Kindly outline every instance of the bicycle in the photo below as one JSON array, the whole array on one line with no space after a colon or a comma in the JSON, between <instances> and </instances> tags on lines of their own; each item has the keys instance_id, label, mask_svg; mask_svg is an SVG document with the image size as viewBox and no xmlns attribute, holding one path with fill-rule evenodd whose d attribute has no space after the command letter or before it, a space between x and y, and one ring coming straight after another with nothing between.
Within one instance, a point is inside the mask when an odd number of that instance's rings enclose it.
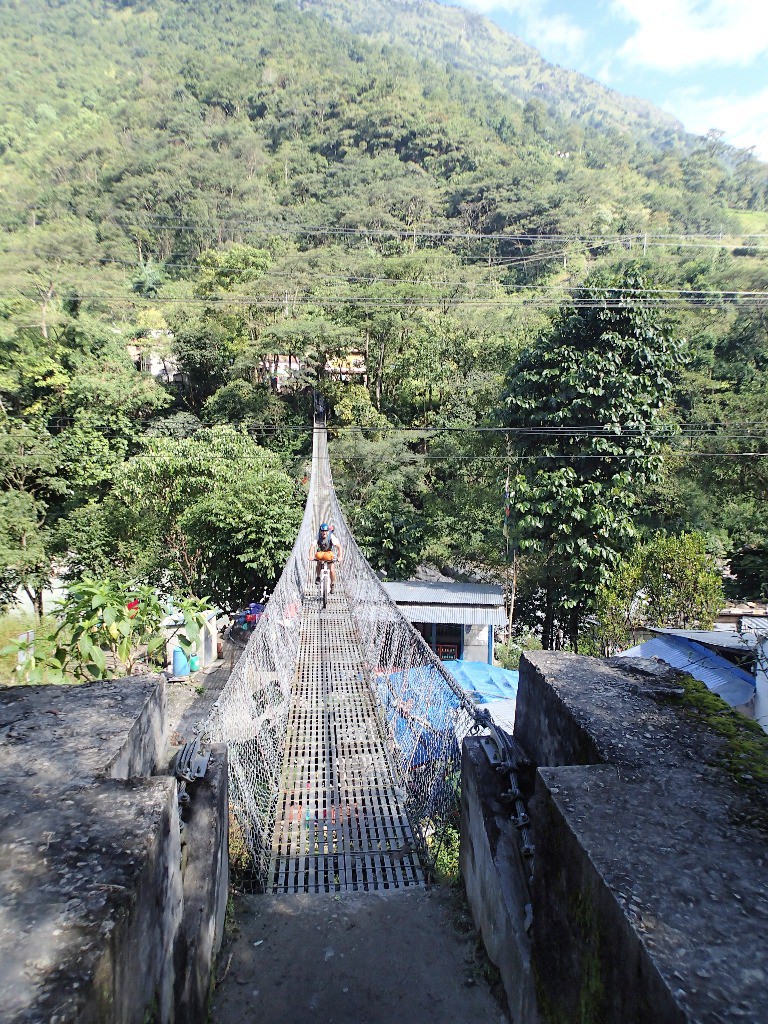
<instances>
[{"instance_id":1,"label":"bicycle","mask_svg":"<svg viewBox=\"0 0 768 1024\"><path fill-rule=\"evenodd\" d=\"M324 610L327 606L327 603L330 590L330 563L323 561L321 567L319 579L321 606Z\"/></svg>"}]
</instances>

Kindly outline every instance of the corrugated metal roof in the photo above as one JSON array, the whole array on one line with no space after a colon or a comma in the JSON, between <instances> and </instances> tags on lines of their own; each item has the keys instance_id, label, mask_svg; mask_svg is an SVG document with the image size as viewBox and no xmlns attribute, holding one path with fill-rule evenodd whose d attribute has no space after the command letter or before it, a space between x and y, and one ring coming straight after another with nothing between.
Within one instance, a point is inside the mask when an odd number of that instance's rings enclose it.
<instances>
[{"instance_id":1,"label":"corrugated metal roof","mask_svg":"<svg viewBox=\"0 0 768 1024\"><path fill-rule=\"evenodd\" d=\"M768 617L762 616L744 616L742 620L742 630L755 632L762 636L768 635Z\"/></svg>"},{"instance_id":2,"label":"corrugated metal roof","mask_svg":"<svg viewBox=\"0 0 768 1024\"><path fill-rule=\"evenodd\" d=\"M480 605L503 606L503 592L501 587L493 584L479 584L415 581L406 582L384 582L383 586L396 603L419 604L433 604Z\"/></svg>"},{"instance_id":3,"label":"corrugated metal roof","mask_svg":"<svg viewBox=\"0 0 768 1024\"><path fill-rule=\"evenodd\" d=\"M506 613L503 607L494 607L487 605L478 606L438 604L404 604L398 602L398 607L404 616L411 622L421 623L504 626L507 621Z\"/></svg>"},{"instance_id":4,"label":"corrugated metal roof","mask_svg":"<svg viewBox=\"0 0 768 1024\"><path fill-rule=\"evenodd\" d=\"M705 684L709 690L719 695L726 702L734 708L745 704L755 695L755 684L744 671L734 666L725 659L695 642L680 631L670 635L657 635L652 639L620 654L621 657L636 657L657 658L674 667L685 671Z\"/></svg>"},{"instance_id":5,"label":"corrugated metal roof","mask_svg":"<svg viewBox=\"0 0 768 1024\"><path fill-rule=\"evenodd\" d=\"M755 637L748 633L740 634L735 630L718 629L714 630L694 630L660 629L653 628L650 631L657 635L677 637L699 643L709 647L717 647L722 649L739 650L743 652L753 649L755 645Z\"/></svg>"}]
</instances>

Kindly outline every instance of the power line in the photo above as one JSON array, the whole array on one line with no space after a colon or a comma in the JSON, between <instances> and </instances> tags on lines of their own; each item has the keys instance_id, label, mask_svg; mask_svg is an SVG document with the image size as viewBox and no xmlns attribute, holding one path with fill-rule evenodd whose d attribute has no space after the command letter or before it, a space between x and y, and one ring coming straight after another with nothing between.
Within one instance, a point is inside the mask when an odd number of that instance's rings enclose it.
<instances>
[{"instance_id":1,"label":"power line","mask_svg":"<svg viewBox=\"0 0 768 1024\"><path fill-rule=\"evenodd\" d=\"M732 304L768 304L768 291L717 291L665 289L657 290L605 289L605 295L578 295L585 289L565 286L531 289L521 285L511 287L511 293L486 297L476 297L472 295L438 294L427 296L414 295L391 298L359 294L331 295L296 294L288 297L287 304L291 306L308 306L349 305L387 308L455 306L493 306L505 303L530 305L549 304L566 298L577 308L622 308L630 301L645 307L675 307L679 304L708 305L721 303ZM195 307L244 306L260 308L286 305L286 296L233 293L206 297L120 295L77 293L73 296L79 301L137 306L191 306ZM22 291L6 297L19 297L38 302L40 297ZM473 291L483 288L481 283Z\"/></svg>"},{"instance_id":2,"label":"power line","mask_svg":"<svg viewBox=\"0 0 768 1024\"><path fill-rule=\"evenodd\" d=\"M133 228L157 227L187 232L206 233L215 228L246 227L256 231L309 236L396 238L405 241L417 239L439 240L517 242L524 244L551 242L592 246L619 245L630 248L654 245L672 246L698 244L719 248L728 248L722 232L703 232L657 233L640 231L612 235L568 233L545 234L530 232L498 232L458 231L454 229L418 228L403 226L385 228L348 225L259 220L249 217L223 217L213 214L209 222L189 221L176 217L132 216L128 212L112 217L101 215L103 220L122 227ZM765 241L768 249L768 234L743 231L736 235L728 235L728 239L738 238L750 241ZM22 212L36 212L40 207L17 203L13 208ZM763 248L750 244L749 248Z\"/></svg>"},{"instance_id":3,"label":"power line","mask_svg":"<svg viewBox=\"0 0 768 1024\"><path fill-rule=\"evenodd\" d=\"M559 260L570 255L565 248L552 251L536 252L507 257L495 257L480 255L472 257L465 255L458 256L452 253L431 253L432 256L451 257L453 261L462 265L475 264L479 270L497 269L501 270L527 266L555 259ZM85 258L69 257L66 266L98 267L106 265L133 269L137 272L151 267L161 272L165 270L205 270L198 261L170 261L154 260L150 263L103 256ZM326 280L398 282L412 280L404 277L397 278L383 275L358 275L318 273L312 269L312 279ZM263 279L278 277L295 277L297 272L310 273L300 267L282 271L267 267L263 272ZM45 259L47 254L24 248L10 248L0 249L0 254L25 255ZM212 268L217 275L237 274L242 272L240 268L217 267ZM297 253L288 258L299 260L301 254ZM419 256L425 251L420 249ZM314 253L321 250L309 250Z\"/></svg>"},{"instance_id":4,"label":"power line","mask_svg":"<svg viewBox=\"0 0 768 1024\"><path fill-rule=\"evenodd\" d=\"M458 426L416 426L406 427L351 424L327 425L332 434L380 434L388 437L401 435L418 440L429 440L444 434L459 434L498 435L502 437L571 437L584 440L597 439L630 440L636 438L671 442L714 437L727 440L758 440L768 437L768 424L760 420L728 427L715 424L685 425L670 431L627 427L616 430L606 425L513 427L468 425ZM311 435L314 427L305 425L264 423L241 421L247 429L277 433L290 432ZM45 419L45 424L64 428L73 425L87 425L87 421L77 417L55 416ZM122 437L122 434L99 431L102 436ZM35 427L35 420L17 421L23 425ZM199 429L210 429L206 424ZM756 426L758 430L747 430Z\"/></svg>"},{"instance_id":5,"label":"power line","mask_svg":"<svg viewBox=\"0 0 768 1024\"><path fill-rule=\"evenodd\" d=\"M335 281L348 284L383 284L395 287L410 286L414 288L454 287L483 288L495 286L498 282L491 284L481 278L435 279L420 279L403 275L336 273L319 272L312 268L294 267L279 270L279 266L265 268L257 280L268 283L274 279L286 278L294 281L299 277L306 277L312 282ZM731 296L767 297L768 292L759 290L721 290L662 288L637 289L619 288L603 289L627 294ZM487 260L483 257L478 257L477 266L485 274L488 270L501 270L525 266L567 256L567 249L540 253ZM226 267L204 268L197 262L175 262L166 264L161 261L153 265L160 272L167 268L193 270L200 272L209 269L219 278L242 273L242 268ZM68 265L97 267L107 265L133 268L137 271L148 270L148 265L116 258L96 256L90 259L75 259L68 261ZM546 291L570 293L588 290L584 285L504 283L503 288L514 291ZM15 254L26 254L29 250L9 248L1 252ZM158 301L186 301L182 298L157 296Z\"/></svg>"},{"instance_id":6,"label":"power line","mask_svg":"<svg viewBox=\"0 0 768 1024\"><path fill-rule=\"evenodd\" d=\"M715 457L739 458L748 457L761 458L768 457L768 452L743 451L711 452L668 447L652 453L594 452L587 450L580 452L544 452L532 454L522 454L512 451L491 455L471 454L430 455L418 452L410 452L415 461L448 461L491 462L530 461L553 459L568 461L599 460L682 460ZM313 428L295 425L280 426L251 424L248 435L265 434L276 438L285 433L311 436ZM545 436L559 437L562 433L533 432L525 429L505 428L477 428L476 432L484 433L492 431L505 436L530 437L541 433ZM389 436L396 434L416 434L415 440L428 440L429 428L403 428L382 432ZM768 439L768 424L763 434L719 435L719 440L751 441ZM642 435L649 440L687 440L715 436L708 434L693 434L670 438L666 435ZM113 430L93 430L105 440L126 440L126 433ZM168 436L146 432L138 439L142 443L161 442ZM352 452L344 452L344 461L365 461L365 456ZM337 433L343 432L361 434L361 428L350 426L330 429ZM576 438L588 441L607 437L603 432ZM71 423L59 422L58 426L63 429L70 425L89 425L74 419ZM628 441L639 435L625 435ZM148 453L146 457L156 457L158 453ZM49 439L54 440L60 435L52 434ZM144 424L150 432L153 428L150 424ZM622 437L613 435L618 441Z\"/></svg>"},{"instance_id":7,"label":"power line","mask_svg":"<svg viewBox=\"0 0 768 1024\"><path fill-rule=\"evenodd\" d=\"M560 462L581 462L586 460L617 461L627 462L664 461L666 454L588 455L557 453L515 456L512 461L534 462L556 460ZM510 460L506 455L490 456L465 456L461 455L433 456L411 453L414 457L414 462L433 462L489 463L508 467ZM690 452L680 453L684 459L733 458L750 458L761 459L768 458L768 452L753 452ZM138 460L149 460L156 461L162 457L162 452L138 452L128 456L125 461ZM367 463L369 460L365 456L344 453L343 462ZM238 467L224 455L207 455L206 461L227 463L233 465L233 470ZM256 456L238 455L237 465L248 465L251 460L262 466L262 463ZM265 467L271 469L281 467Z\"/></svg>"}]
</instances>

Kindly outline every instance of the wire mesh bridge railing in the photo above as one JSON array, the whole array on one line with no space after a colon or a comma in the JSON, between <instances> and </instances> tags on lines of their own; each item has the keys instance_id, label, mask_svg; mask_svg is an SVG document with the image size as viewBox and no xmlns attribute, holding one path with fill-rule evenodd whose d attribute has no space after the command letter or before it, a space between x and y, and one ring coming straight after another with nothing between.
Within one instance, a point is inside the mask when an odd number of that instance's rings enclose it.
<instances>
[{"instance_id":1,"label":"wire mesh bridge railing","mask_svg":"<svg viewBox=\"0 0 768 1024\"><path fill-rule=\"evenodd\" d=\"M457 817L461 739L483 717L387 594L356 543L337 502L329 464L326 430L321 422L314 430L312 472L304 518L291 554L266 609L207 722L205 731L213 742L226 742L229 751L231 809L252 859L257 889L285 892L385 888L420 884L428 857L428 838L443 822ZM336 592L322 609L309 554L321 521L332 523L343 550Z\"/></svg>"}]
</instances>

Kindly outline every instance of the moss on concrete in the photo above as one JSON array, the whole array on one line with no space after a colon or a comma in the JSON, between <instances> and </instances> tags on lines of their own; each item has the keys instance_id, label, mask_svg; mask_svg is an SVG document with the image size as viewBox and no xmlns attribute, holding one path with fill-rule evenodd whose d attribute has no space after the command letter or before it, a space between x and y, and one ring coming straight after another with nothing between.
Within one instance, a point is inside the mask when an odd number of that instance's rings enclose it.
<instances>
[{"instance_id":1,"label":"moss on concrete","mask_svg":"<svg viewBox=\"0 0 768 1024\"><path fill-rule=\"evenodd\" d=\"M721 698L709 691L703 683L686 674L682 679L684 688L683 704L687 712L699 722L704 724L725 743L716 762L736 784L745 790L750 799L750 808L745 807L742 821L768 829L768 736L757 723L726 705Z\"/></svg>"},{"instance_id":2,"label":"moss on concrete","mask_svg":"<svg viewBox=\"0 0 768 1024\"><path fill-rule=\"evenodd\" d=\"M602 1024L605 1020L605 989L602 966L603 947L598 916L595 909L592 889L579 891L575 898L573 914L582 936L581 957L581 982L579 992L579 1019L582 1024Z\"/></svg>"}]
</instances>

